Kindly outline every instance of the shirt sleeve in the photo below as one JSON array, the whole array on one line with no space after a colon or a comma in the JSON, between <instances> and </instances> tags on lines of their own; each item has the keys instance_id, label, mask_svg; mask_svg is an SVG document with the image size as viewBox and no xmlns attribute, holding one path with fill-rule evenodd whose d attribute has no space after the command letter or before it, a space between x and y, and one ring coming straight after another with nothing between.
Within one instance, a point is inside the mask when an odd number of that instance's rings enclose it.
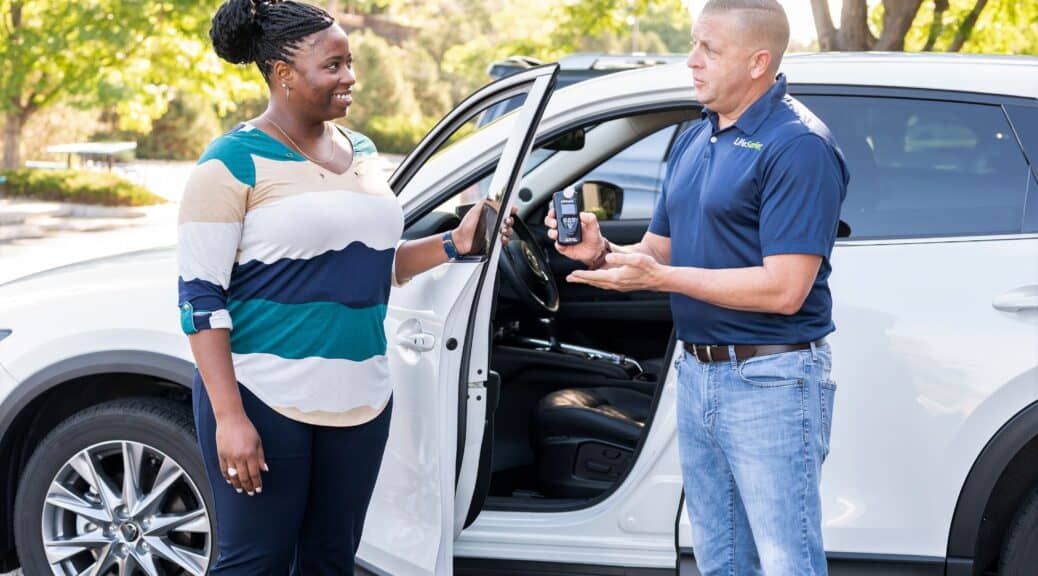
<instances>
[{"instance_id":1,"label":"shirt sleeve","mask_svg":"<svg viewBox=\"0 0 1038 576\"><path fill-rule=\"evenodd\" d=\"M227 309L227 292L241 237L249 186L233 175L227 159L203 157L203 161L196 166L189 177L181 203L178 224L178 285L181 328L188 335L207 329L233 329L232 319Z\"/></svg>"},{"instance_id":2,"label":"shirt sleeve","mask_svg":"<svg viewBox=\"0 0 1038 576\"><path fill-rule=\"evenodd\" d=\"M668 189L672 186L672 181L676 167L688 146L698 132L704 128L702 122L692 126L679 135L675 141L667 161L663 181L661 187L661 194L657 200L648 231L659 236L670 237L669 216L667 206Z\"/></svg>"},{"instance_id":3,"label":"shirt sleeve","mask_svg":"<svg viewBox=\"0 0 1038 576\"><path fill-rule=\"evenodd\" d=\"M767 165L762 184L759 233L763 257L779 254L806 254L829 256L835 240L841 204L846 190L846 175L835 150L818 136L811 134L799 137L789 144Z\"/></svg>"}]
</instances>

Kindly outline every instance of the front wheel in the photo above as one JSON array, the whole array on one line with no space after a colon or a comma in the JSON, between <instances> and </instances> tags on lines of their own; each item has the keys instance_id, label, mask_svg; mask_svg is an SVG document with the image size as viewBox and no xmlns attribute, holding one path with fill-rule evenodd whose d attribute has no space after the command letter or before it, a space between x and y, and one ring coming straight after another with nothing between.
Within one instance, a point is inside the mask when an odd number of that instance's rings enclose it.
<instances>
[{"instance_id":1,"label":"front wheel","mask_svg":"<svg viewBox=\"0 0 1038 576\"><path fill-rule=\"evenodd\" d=\"M175 403L153 399L127 399L104 404L82 411L58 425L42 442L29 461L19 485L15 509L15 536L24 574L66 576L89 574L98 576L177 575L201 576L207 572L214 551L213 504L189 412Z\"/></svg>"},{"instance_id":2,"label":"front wheel","mask_svg":"<svg viewBox=\"0 0 1038 576\"><path fill-rule=\"evenodd\" d=\"M1001 558L1000 576L1029 576L1033 575L1038 564L1038 488L1035 488L1025 500L1024 504L1017 513L1007 532L1007 536Z\"/></svg>"}]
</instances>

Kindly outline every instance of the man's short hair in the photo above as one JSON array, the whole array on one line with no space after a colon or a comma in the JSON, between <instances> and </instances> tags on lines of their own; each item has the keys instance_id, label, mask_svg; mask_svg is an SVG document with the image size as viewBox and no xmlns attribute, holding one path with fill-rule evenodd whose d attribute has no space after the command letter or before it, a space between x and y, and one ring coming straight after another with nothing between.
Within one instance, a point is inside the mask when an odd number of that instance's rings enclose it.
<instances>
[{"instance_id":1,"label":"man's short hair","mask_svg":"<svg viewBox=\"0 0 1038 576\"><path fill-rule=\"evenodd\" d=\"M709 0L702 10L701 15L710 14L740 12L736 16L740 25L748 36L748 40L758 42L760 47L768 49L772 56L772 69L777 70L789 43L790 33L789 21L784 9L777 0Z\"/></svg>"}]
</instances>

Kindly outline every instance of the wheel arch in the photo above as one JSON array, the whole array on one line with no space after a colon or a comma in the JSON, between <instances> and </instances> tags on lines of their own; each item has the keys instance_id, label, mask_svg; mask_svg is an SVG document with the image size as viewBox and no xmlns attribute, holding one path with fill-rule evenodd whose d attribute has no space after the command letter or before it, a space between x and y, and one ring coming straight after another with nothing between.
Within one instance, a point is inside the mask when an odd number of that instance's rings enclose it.
<instances>
[{"instance_id":1,"label":"wheel arch","mask_svg":"<svg viewBox=\"0 0 1038 576\"><path fill-rule=\"evenodd\" d=\"M985 446L969 471L958 498L949 531L946 575L951 576L972 576L997 558L1015 507L1038 482L1038 402L1034 402L1016 414L998 430Z\"/></svg>"},{"instance_id":2,"label":"wheel arch","mask_svg":"<svg viewBox=\"0 0 1038 576\"><path fill-rule=\"evenodd\" d=\"M147 351L124 350L96 352L66 359L40 370L19 383L0 403L0 511L0 567L7 569L17 567L17 560L14 554L13 503L22 470L39 441L61 421L73 413L86 407L116 399L137 396L167 397L182 401L188 398L195 368L192 363L181 358Z\"/></svg>"}]
</instances>

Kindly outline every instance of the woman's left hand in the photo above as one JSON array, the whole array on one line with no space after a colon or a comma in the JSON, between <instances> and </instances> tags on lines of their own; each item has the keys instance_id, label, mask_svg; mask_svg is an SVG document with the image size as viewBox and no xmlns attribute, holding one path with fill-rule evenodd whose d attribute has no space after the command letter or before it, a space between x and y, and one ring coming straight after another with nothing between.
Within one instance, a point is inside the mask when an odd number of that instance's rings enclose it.
<instances>
[{"instance_id":1,"label":"woman's left hand","mask_svg":"<svg viewBox=\"0 0 1038 576\"><path fill-rule=\"evenodd\" d=\"M484 206L488 205L494 209L495 213L499 208L498 204L485 199L478 202L467 211L458 227L452 233L452 239L459 254L466 255L472 254L476 250L480 251L484 250L482 238L476 238L485 227L480 225L480 220L484 212ZM513 215L517 213L517 207L512 207L511 214L502 226L500 233L502 243L506 244L512 235ZM493 226L495 222L485 222L484 226Z\"/></svg>"}]
</instances>

